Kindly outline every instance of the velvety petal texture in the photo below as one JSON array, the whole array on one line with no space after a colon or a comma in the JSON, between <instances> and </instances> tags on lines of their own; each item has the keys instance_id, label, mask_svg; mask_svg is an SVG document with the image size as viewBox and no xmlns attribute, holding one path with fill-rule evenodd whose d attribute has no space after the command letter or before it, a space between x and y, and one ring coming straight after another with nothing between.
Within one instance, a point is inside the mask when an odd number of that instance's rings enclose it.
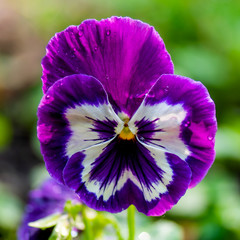
<instances>
[{"instance_id":1,"label":"velvety petal texture","mask_svg":"<svg viewBox=\"0 0 240 240\"><path fill-rule=\"evenodd\" d=\"M65 186L56 182L56 181L52 179L47 179L39 188L34 190L30 192L28 204L27 204L22 222L18 230L18 240L39 240L48 239L51 234L52 228L44 230L39 229L28 226L28 223L35 221L48 216L55 213L62 213L63 211L66 200L72 200L76 202L80 202L79 197L75 193Z\"/></svg>"},{"instance_id":2,"label":"velvety petal texture","mask_svg":"<svg viewBox=\"0 0 240 240\"><path fill-rule=\"evenodd\" d=\"M149 145L159 147L168 152L175 154L188 163L192 172L192 177L190 187L194 186L202 180L211 166L215 157L214 142L217 126L215 111L215 105L206 88L201 83L185 77L174 75L162 75L152 88L135 114L129 123L129 126L133 133L137 133L142 141Z\"/></svg>"},{"instance_id":3,"label":"velvety petal texture","mask_svg":"<svg viewBox=\"0 0 240 240\"><path fill-rule=\"evenodd\" d=\"M111 142L87 149L72 156L68 162L64 170L64 177L66 184L75 190L81 198L83 197L87 205L95 209L109 211L114 213L119 212L128 208L130 204L134 204L138 211L142 212L147 215L161 215L171 208L185 192L188 187L191 176L191 171L187 164L179 158L171 154L166 154L159 149L153 148L141 143L127 140L116 139ZM160 207L156 208L159 201L164 203Z\"/></svg>"},{"instance_id":4,"label":"velvety petal texture","mask_svg":"<svg viewBox=\"0 0 240 240\"><path fill-rule=\"evenodd\" d=\"M48 91L41 100L38 111L38 135L41 145L41 150L48 170L51 176L63 183L62 173L65 166L70 157L77 152L106 141L116 136L121 130L123 123L115 113L110 105L105 91L101 83L91 76L81 75L72 75L64 78L56 82Z\"/></svg>"},{"instance_id":5,"label":"velvety petal texture","mask_svg":"<svg viewBox=\"0 0 240 240\"><path fill-rule=\"evenodd\" d=\"M115 110L122 111L131 116L140 104L144 96L155 82L159 76L165 73L173 73L173 64L161 38L154 28L143 22L126 17L124 18L112 17L101 21L93 20L87 20L78 26L71 26L61 32L56 34L50 41L47 47L46 55L42 61L43 73L42 79L43 81L43 89L44 93L58 80L66 76L79 73L94 76L103 84L113 106Z\"/></svg>"},{"instance_id":6,"label":"velvety petal texture","mask_svg":"<svg viewBox=\"0 0 240 240\"><path fill-rule=\"evenodd\" d=\"M79 26L71 26L51 39L47 47L47 53L43 60L43 85L44 95L39 106L38 115L38 135L41 145L41 149L49 174L75 191L85 204L97 210L103 210L115 213L124 210L132 204L141 212L147 215L158 216L163 214L179 201L189 187L193 187L202 180L213 163L215 155L214 146L214 140L217 127L215 112L215 106L206 89L202 84L191 79L173 74L173 66L162 40L154 29L145 23L127 18L113 17L102 21L90 20L85 21Z\"/></svg>"}]
</instances>

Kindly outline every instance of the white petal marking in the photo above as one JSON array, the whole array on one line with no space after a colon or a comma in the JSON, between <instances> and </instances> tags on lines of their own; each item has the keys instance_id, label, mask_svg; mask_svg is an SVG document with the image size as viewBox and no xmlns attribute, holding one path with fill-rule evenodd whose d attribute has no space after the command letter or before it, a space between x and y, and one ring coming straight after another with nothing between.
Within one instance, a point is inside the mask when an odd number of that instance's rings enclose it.
<instances>
[{"instance_id":1,"label":"white petal marking","mask_svg":"<svg viewBox=\"0 0 240 240\"><path fill-rule=\"evenodd\" d=\"M69 123L70 128L72 132L72 134L67 144L66 151L66 156L70 157L77 152L82 151L82 150L108 140L109 139L101 139L98 132L91 130L95 128L93 119L99 121L103 121L108 119L111 121L115 121L118 123L114 130L116 134L112 136L115 137L119 133L120 133L123 127L123 123L120 119L115 113L110 104L103 104L98 106L86 104L80 106L78 105L73 108L68 108L65 113L65 116Z\"/></svg>"},{"instance_id":2,"label":"white petal marking","mask_svg":"<svg viewBox=\"0 0 240 240\"><path fill-rule=\"evenodd\" d=\"M112 140L108 141L108 142L89 148L84 151L85 157L82 163L84 168L82 172L81 179L85 186L88 192L94 193L98 199L102 196L104 201L107 201L111 196L115 195L116 191L120 191L129 180L137 186L143 193L145 200L150 202L155 199L159 198L159 195L167 192L167 186L171 183L173 175L172 169L167 161L166 157L164 152L158 149L142 144L150 151L152 158L156 159L156 163L159 168L163 170L162 177L163 178L155 180L155 182L151 182L151 186L145 186L138 178L130 169L120 169L121 175L118 180L113 177L112 181L102 187L102 182L95 179L91 180L89 179L91 178L90 173L94 166L93 164L98 157Z\"/></svg>"},{"instance_id":3,"label":"white petal marking","mask_svg":"<svg viewBox=\"0 0 240 240\"><path fill-rule=\"evenodd\" d=\"M187 113L181 104L171 105L165 102L162 102L158 104L152 105L145 105L145 102L143 102L129 122L128 125L131 131L136 135L139 129L135 124L143 119L150 121L154 121L155 126L157 126L157 129L161 129L164 131L158 131L154 132L147 144L157 148L159 144L165 148L164 150L171 153L175 154L181 158L182 160L186 160L190 153L187 147L184 143L180 138L180 127L183 121L186 117Z\"/></svg>"},{"instance_id":4,"label":"white petal marking","mask_svg":"<svg viewBox=\"0 0 240 240\"><path fill-rule=\"evenodd\" d=\"M116 191L120 191L129 180L139 188L143 193L145 200L149 202L158 198L160 194L167 192L167 186L173 181L173 172L165 156L165 152L173 153L184 159L189 153L188 149L179 137L180 133L180 126L187 114L180 103L173 106L164 102L153 106L142 104L129 122L128 125L131 131L137 135L138 129L135 123L143 119L151 121L158 119L153 123L158 127L165 131L154 132L152 136L153 140L147 144L137 138L137 140L149 150L151 155L155 160L155 164L163 171L161 177L152 182L146 187L130 169L121 169L121 175L118 180L114 177L102 187L102 182L96 179L91 179L91 172L94 167L94 162L112 140L122 131L124 123L120 119L115 113L109 104L105 104L97 106L85 104L74 108L70 108L65 112L65 116L69 122L69 125L72 131L72 135L69 140L66 151L69 157L75 153L81 151L86 155L82 163L84 168L81 175L81 181L85 184L87 191L94 193L98 199L102 196L104 201L109 200L111 196L115 195ZM107 120L116 121L117 125L114 130L115 134L112 139L100 139L98 132L92 131L94 127L94 120L103 121ZM160 148L155 146L158 142L153 139L161 139L161 144L166 149Z\"/></svg>"}]
</instances>

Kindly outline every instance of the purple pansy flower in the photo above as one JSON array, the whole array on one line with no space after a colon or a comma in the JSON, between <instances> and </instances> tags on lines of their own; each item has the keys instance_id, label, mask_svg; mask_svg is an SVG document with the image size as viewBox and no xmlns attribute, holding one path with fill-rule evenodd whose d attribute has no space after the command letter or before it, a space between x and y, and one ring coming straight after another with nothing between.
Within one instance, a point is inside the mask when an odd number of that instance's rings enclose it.
<instances>
[{"instance_id":1,"label":"purple pansy flower","mask_svg":"<svg viewBox=\"0 0 240 240\"><path fill-rule=\"evenodd\" d=\"M38 228L31 227L28 225L29 223L46 217L52 214L63 213L63 211L66 200L72 200L73 202L80 203L80 199L75 193L65 186L56 182L54 179L49 179L44 182L41 187L30 192L29 201L26 207L25 212L22 223L18 230L18 240L37 240L48 239L52 232L52 228L47 228L46 230L42 230Z\"/></svg>"},{"instance_id":2,"label":"purple pansy flower","mask_svg":"<svg viewBox=\"0 0 240 240\"><path fill-rule=\"evenodd\" d=\"M132 204L141 212L147 215L162 215L174 205L185 193L189 187L193 187L203 179L214 160L214 139L216 131L215 105L211 99L206 88L200 83L185 77L173 75L173 64L162 40L154 28L140 21L129 18L112 17L101 21L87 20L78 26L70 26L62 32L56 34L50 41L47 47L47 52L42 62L43 70L43 87L44 95L38 108L38 135L41 145L41 149L48 171L54 178L72 188L88 206L98 210L106 210L114 213L125 209Z\"/></svg>"}]
</instances>

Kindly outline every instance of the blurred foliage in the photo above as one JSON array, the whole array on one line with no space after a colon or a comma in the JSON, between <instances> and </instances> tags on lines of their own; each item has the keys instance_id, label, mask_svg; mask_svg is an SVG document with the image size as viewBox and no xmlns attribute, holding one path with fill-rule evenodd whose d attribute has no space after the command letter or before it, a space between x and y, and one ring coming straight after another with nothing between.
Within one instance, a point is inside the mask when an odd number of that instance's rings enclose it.
<instances>
[{"instance_id":1,"label":"blurred foliage","mask_svg":"<svg viewBox=\"0 0 240 240\"><path fill-rule=\"evenodd\" d=\"M16 227L20 224L21 218L23 211L23 204L19 198L8 190L8 186L1 184L0 185L0 194L1 192L0 199L0 239L3 240L12 240L16 238Z\"/></svg>"},{"instance_id":2,"label":"blurred foliage","mask_svg":"<svg viewBox=\"0 0 240 240\"><path fill-rule=\"evenodd\" d=\"M9 119L4 115L0 113L0 133L1 131L0 140L0 150L3 150L5 146L7 146L11 140L12 136L12 128L11 124L10 119Z\"/></svg>"},{"instance_id":3,"label":"blurred foliage","mask_svg":"<svg viewBox=\"0 0 240 240\"><path fill-rule=\"evenodd\" d=\"M54 33L62 30L70 25L77 25L87 18L102 19L113 15L122 16L127 16L144 21L155 27L162 37L175 65L175 73L187 76L204 83L216 104L219 129L216 138L216 160L208 175L199 186L187 192L186 196L169 213L159 218L147 218L138 213L138 239L152 240L159 235L164 239L173 240L183 239L190 240L210 240L240 239L240 99L240 14L240 0L234 0L161 0L33 0L0 0L0 153L0 179L3 183L0 188L0 239L14 239L13 232L17 227L22 209L20 197L24 202L32 182L34 186L38 183L41 175L45 175L38 142L36 135L36 116L37 106L41 97L41 60L45 52L45 46ZM117 215L121 223L121 217L125 217L124 213ZM121 231L124 232L124 223Z\"/></svg>"}]
</instances>

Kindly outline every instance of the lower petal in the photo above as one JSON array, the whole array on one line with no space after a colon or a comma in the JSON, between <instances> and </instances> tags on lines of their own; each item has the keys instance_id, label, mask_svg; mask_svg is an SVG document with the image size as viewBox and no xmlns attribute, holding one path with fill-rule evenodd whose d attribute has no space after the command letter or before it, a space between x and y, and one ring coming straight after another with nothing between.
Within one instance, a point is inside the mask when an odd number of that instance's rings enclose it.
<instances>
[{"instance_id":1,"label":"lower petal","mask_svg":"<svg viewBox=\"0 0 240 240\"><path fill-rule=\"evenodd\" d=\"M105 210L113 213L122 211L127 208L132 204L141 212L147 215L161 215L173 206L185 192L188 187L191 175L191 172L187 164L174 155L166 154L158 149L145 146L137 141L127 141L116 138L113 140L87 149L72 156L68 162L64 170L64 181L70 188L74 189L84 203L97 210ZM159 202L164 202L163 206L159 207Z\"/></svg>"}]
</instances>

